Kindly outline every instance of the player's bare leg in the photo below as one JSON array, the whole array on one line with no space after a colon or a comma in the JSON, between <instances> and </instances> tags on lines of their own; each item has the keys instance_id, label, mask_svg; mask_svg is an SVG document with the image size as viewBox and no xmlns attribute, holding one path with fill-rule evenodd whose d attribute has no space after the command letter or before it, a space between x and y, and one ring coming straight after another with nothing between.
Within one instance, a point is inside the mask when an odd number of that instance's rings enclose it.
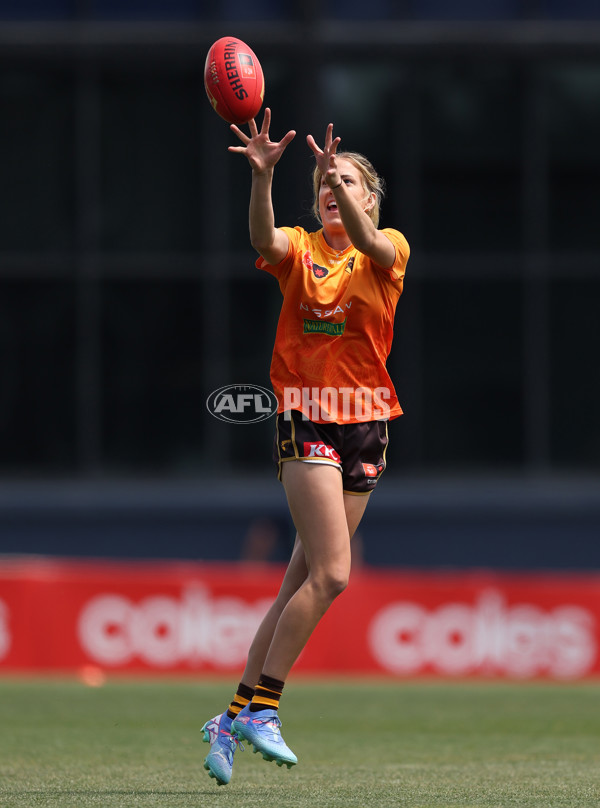
<instances>
[{"instance_id":1,"label":"player's bare leg","mask_svg":"<svg viewBox=\"0 0 600 808\"><path fill-rule=\"evenodd\" d=\"M238 738L246 740L267 759L289 767L297 762L296 756L282 738L278 713L279 700L286 677L322 616L348 583L351 564L350 539L366 508L368 496L345 496L342 487L342 477L336 466L290 461L283 465L282 480L304 554L307 573L301 584L291 596L280 613L252 701L238 714L231 727Z\"/></svg>"},{"instance_id":2,"label":"player's bare leg","mask_svg":"<svg viewBox=\"0 0 600 808\"><path fill-rule=\"evenodd\" d=\"M285 639L298 620L302 625L301 639L294 638L291 647L285 642L282 656L287 674L322 615L347 582L350 569L350 538L357 529L369 499L369 495L357 496L343 494L338 468L295 462L285 463L284 468L293 467L298 471L284 471L282 476L291 510L298 532L290 561L277 597L261 623L250 648L247 663L240 686L251 689L267 671L267 659L278 656L280 636ZM297 758L281 738L276 710L257 711L251 716L249 703L234 718L233 731L253 744L267 760L276 760L279 765L293 765ZM327 548L330 533L336 537L337 547ZM343 586L340 586L339 570L343 571ZM282 619L290 627L281 628Z\"/></svg>"},{"instance_id":3,"label":"player's bare leg","mask_svg":"<svg viewBox=\"0 0 600 808\"><path fill-rule=\"evenodd\" d=\"M283 682L319 621L334 600L345 588L349 579L351 563L350 538L358 525L368 502L369 496L352 496L343 494L341 473L332 465L313 464L298 461L284 463L282 471L282 479L291 512L305 556L308 573L300 586L288 600L278 619L262 672Z\"/></svg>"},{"instance_id":4,"label":"player's bare leg","mask_svg":"<svg viewBox=\"0 0 600 808\"><path fill-rule=\"evenodd\" d=\"M280 617L284 609L291 598L303 584L308 576L308 570L304 547L297 533L291 558L278 594L276 599L265 616L255 636L249 651L247 663L241 680L253 688L257 682L260 675L265 669L266 658ZM343 499L346 527L349 537L353 535L358 527L366 506L369 496L356 496L344 494ZM306 465L300 461L285 464L286 468L291 465ZM339 471L335 470L339 478Z\"/></svg>"},{"instance_id":5,"label":"player's bare leg","mask_svg":"<svg viewBox=\"0 0 600 808\"><path fill-rule=\"evenodd\" d=\"M264 668L265 661L278 621L283 610L290 599L303 583L308 574L304 551L297 535L294 547L278 595L263 619L255 635L249 650L246 666L242 678L243 682L254 688Z\"/></svg>"}]
</instances>

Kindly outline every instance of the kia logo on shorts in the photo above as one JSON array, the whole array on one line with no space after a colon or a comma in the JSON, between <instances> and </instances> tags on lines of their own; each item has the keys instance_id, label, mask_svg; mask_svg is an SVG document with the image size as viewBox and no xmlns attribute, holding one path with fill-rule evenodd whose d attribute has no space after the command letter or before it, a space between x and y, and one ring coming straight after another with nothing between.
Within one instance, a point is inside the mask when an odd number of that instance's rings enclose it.
<instances>
[{"instance_id":1,"label":"kia logo on shorts","mask_svg":"<svg viewBox=\"0 0 600 808\"><path fill-rule=\"evenodd\" d=\"M268 419L276 413L278 406L277 398L271 391L261 386L236 384L224 386L213 392L207 398L207 408L214 417L224 422L245 424L254 423Z\"/></svg>"}]
</instances>

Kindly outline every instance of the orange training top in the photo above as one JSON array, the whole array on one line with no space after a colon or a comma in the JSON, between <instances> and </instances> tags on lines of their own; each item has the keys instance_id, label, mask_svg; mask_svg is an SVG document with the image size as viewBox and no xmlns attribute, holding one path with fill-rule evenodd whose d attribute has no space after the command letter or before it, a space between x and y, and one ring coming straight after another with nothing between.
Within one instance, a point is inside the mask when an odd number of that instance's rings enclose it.
<instances>
[{"instance_id":1,"label":"orange training top","mask_svg":"<svg viewBox=\"0 0 600 808\"><path fill-rule=\"evenodd\" d=\"M386 367L386 361L392 346L395 309L403 288L403 280L410 250L404 235L393 229L382 230L397 250L395 261L390 269L381 268L351 245L345 251L335 251L325 242L322 229L310 234L301 227L281 228L290 238L287 256L275 267L258 258L255 265L278 278L283 297L271 364L271 382L279 403L278 412L296 408L314 422L352 423L398 417L403 414Z\"/></svg>"}]
</instances>

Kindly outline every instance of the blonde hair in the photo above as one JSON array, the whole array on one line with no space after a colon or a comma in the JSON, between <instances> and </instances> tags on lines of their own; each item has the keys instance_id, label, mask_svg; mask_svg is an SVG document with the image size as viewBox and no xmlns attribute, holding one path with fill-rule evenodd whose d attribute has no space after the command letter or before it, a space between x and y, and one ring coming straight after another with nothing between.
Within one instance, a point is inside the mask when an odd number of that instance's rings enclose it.
<instances>
[{"instance_id":1,"label":"blonde hair","mask_svg":"<svg viewBox=\"0 0 600 808\"><path fill-rule=\"evenodd\" d=\"M362 154L355 152L342 152L336 154L336 158L350 161L360 172L363 186L367 194L374 193L375 201L371 209L366 212L377 229L379 224L380 210L385 192L385 182L377 173L371 162ZM317 164L314 169L312 178L313 190L313 201L312 212L316 219L322 224L319 209L319 193L323 176Z\"/></svg>"}]
</instances>

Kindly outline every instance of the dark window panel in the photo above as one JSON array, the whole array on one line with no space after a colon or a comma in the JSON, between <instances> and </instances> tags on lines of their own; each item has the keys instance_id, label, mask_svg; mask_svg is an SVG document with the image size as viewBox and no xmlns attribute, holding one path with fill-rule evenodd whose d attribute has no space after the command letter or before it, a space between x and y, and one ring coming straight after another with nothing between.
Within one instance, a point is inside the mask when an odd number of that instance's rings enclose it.
<instances>
[{"instance_id":1,"label":"dark window panel","mask_svg":"<svg viewBox=\"0 0 600 808\"><path fill-rule=\"evenodd\" d=\"M197 250L201 245L201 219L203 206L210 203L202 183L200 152L204 148L200 112L202 86L198 73L191 72L183 74L117 74L104 75L101 88L102 96L102 221L101 244L105 250L170 250L174 251Z\"/></svg>"},{"instance_id":2,"label":"dark window panel","mask_svg":"<svg viewBox=\"0 0 600 808\"><path fill-rule=\"evenodd\" d=\"M330 0L322 15L327 18L339 19L344 21L351 20L383 20L402 19L411 16L411 8L414 4L409 0L371 0L367 3L362 0Z\"/></svg>"},{"instance_id":3,"label":"dark window panel","mask_svg":"<svg viewBox=\"0 0 600 808\"><path fill-rule=\"evenodd\" d=\"M78 0L17 0L0 0L0 19L7 20L63 20L75 17Z\"/></svg>"},{"instance_id":4,"label":"dark window panel","mask_svg":"<svg viewBox=\"0 0 600 808\"><path fill-rule=\"evenodd\" d=\"M547 72L548 88L549 181L549 239L551 248L574 250L600 250L600 195L598 191L600 184L600 107L600 68L597 64L553 66Z\"/></svg>"},{"instance_id":5,"label":"dark window panel","mask_svg":"<svg viewBox=\"0 0 600 808\"><path fill-rule=\"evenodd\" d=\"M219 3L208 3L204 0L91 0L90 5L89 17L93 19L130 20L227 20L235 21L282 20L293 18L294 3L282 3L277 0L255 0L250 4L241 0L229 0Z\"/></svg>"},{"instance_id":6,"label":"dark window panel","mask_svg":"<svg viewBox=\"0 0 600 808\"><path fill-rule=\"evenodd\" d=\"M421 464L422 439L421 428L423 414L422 391L421 321L420 292L422 285L417 267L409 260L402 294L397 306L394 327L394 341L386 364L404 414L389 424L390 445L388 455L389 468L393 471L398 471L410 469Z\"/></svg>"},{"instance_id":7,"label":"dark window panel","mask_svg":"<svg viewBox=\"0 0 600 808\"><path fill-rule=\"evenodd\" d=\"M89 11L87 16L91 19L128 20L183 20L207 17L206 4L198 0L89 0Z\"/></svg>"},{"instance_id":8,"label":"dark window panel","mask_svg":"<svg viewBox=\"0 0 600 808\"><path fill-rule=\"evenodd\" d=\"M522 318L521 287L518 282L479 282L454 278L447 281L434 281L423 284L423 435L426 462L430 469L446 468L466 469L470 467L516 468L523 463Z\"/></svg>"},{"instance_id":9,"label":"dark window panel","mask_svg":"<svg viewBox=\"0 0 600 808\"><path fill-rule=\"evenodd\" d=\"M422 212L423 246L426 250L459 252L466 251L514 252L522 246L522 230L520 218L521 102L518 71L509 64L461 61L444 65L433 65L422 75L422 153L423 203Z\"/></svg>"},{"instance_id":10,"label":"dark window panel","mask_svg":"<svg viewBox=\"0 0 600 808\"><path fill-rule=\"evenodd\" d=\"M230 21L234 24L238 21L259 21L282 20L291 20L296 19L304 4L304 0L289 0L283 4L280 0L257 0L251 4L243 0L224 0L213 7L213 18L217 20Z\"/></svg>"},{"instance_id":11,"label":"dark window panel","mask_svg":"<svg viewBox=\"0 0 600 808\"><path fill-rule=\"evenodd\" d=\"M199 282L148 281L109 282L102 284L103 305L102 328L102 400L104 451L103 465L106 471L181 473L206 471L206 459L202 455L202 441L206 422L210 417L205 408L206 392L203 385L203 356L202 333L203 301L202 288Z\"/></svg>"},{"instance_id":12,"label":"dark window panel","mask_svg":"<svg viewBox=\"0 0 600 808\"><path fill-rule=\"evenodd\" d=\"M568 280L568 267L565 267L565 277L552 283L550 289L550 354L552 358L550 399L551 411L551 446L553 463L560 467L600 469L600 374L598 370L598 357L600 353L600 332L598 328L598 312L600 308L600 279Z\"/></svg>"},{"instance_id":13,"label":"dark window panel","mask_svg":"<svg viewBox=\"0 0 600 808\"><path fill-rule=\"evenodd\" d=\"M424 250L435 252L518 252L522 243L522 227L516 197L519 177L516 170L504 171L500 168L476 169L466 164L461 167L449 168L425 171L423 197L424 214L422 224Z\"/></svg>"},{"instance_id":14,"label":"dark window panel","mask_svg":"<svg viewBox=\"0 0 600 808\"><path fill-rule=\"evenodd\" d=\"M0 387L0 472L29 474L62 472L74 473L76 464L76 361L77 357L75 287L72 283L56 281L28 281L0 280L0 365L2 376Z\"/></svg>"},{"instance_id":15,"label":"dark window panel","mask_svg":"<svg viewBox=\"0 0 600 808\"><path fill-rule=\"evenodd\" d=\"M427 162L438 164L450 162L483 165L490 163L511 164L520 157L521 126L521 78L517 67L508 62L495 62L462 59L432 64L421 71L422 122L423 155Z\"/></svg>"},{"instance_id":16,"label":"dark window panel","mask_svg":"<svg viewBox=\"0 0 600 808\"><path fill-rule=\"evenodd\" d=\"M230 311L231 379L223 382L257 384L272 390L270 379L270 365L282 298L277 280L256 268L249 268L248 280L236 281L230 290ZM275 425L275 417L255 424L235 426L234 439L231 443L232 460L236 470L248 470L252 468L270 471L272 467L272 448Z\"/></svg>"},{"instance_id":17,"label":"dark window panel","mask_svg":"<svg viewBox=\"0 0 600 808\"><path fill-rule=\"evenodd\" d=\"M600 167L583 166L579 169L555 166L551 172L550 205L550 231L549 236L550 246L557 249L593 251L600 250L600 229L598 225L600 218ZM600 267L600 256L598 262Z\"/></svg>"},{"instance_id":18,"label":"dark window panel","mask_svg":"<svg viewBox=\"0 0 600 808\"><path fill-rule=\"evenodd\" d=\"M450 3L445 0L412 0L413 16L419 19L463 21L505 20L518 17L521 9L521 0L484 0L454 0Z\"/></svg>"},{"instance_id":19,"label":"dark window panel","mask_svg":"<svg viewBox=\"0 0 600 808\"><path fill-rule=\"evenodd\" d=\"M269 370L281 304L283 299L276 279L267 273L254 267L253 263L249 263L247 280L234 280L230 287L230 309L231 327L229 337L232 355L231 360L232 382L248 382L269 386Z\"/></svg>"},{"instance_id":20,"label":"dark window panel","mask_svg":"<svg viewBox=\"0 0 600 808\"><path fill-rule=\"evenodd\" d=\"M551 19L593 20L600 20L600 6L597 0L538 0L540 17L541 16Z\"/></svg>"},{"instance_id":21,"label":"dark window panel","mask_svg":"<svg viewBox=\"0 0 600 808\"><path fill-rule=\"evenodd\" d=\"M334 60L322 70L323 94L327 101L322 129L313 133L319 145L323 144L326 126L331 120L334 124L334 136L339 135L341 139L339 150L354 151L364 153L387 182L386 210L392 207L388 201L397 191L396 185L402 184L403 178L394 177L392 182L391 166L395 162L389 139L382 133L393 130L394 150L403 148L404 94L408 79L407 65L401 61L357 65L355 61L344 63Z\"/></svg>"},{"instance_id":22,"label":"dark window panel","mask_svg":"<svg viewBox=\"0 0 600 808\"><path fill-rule=\"evenodd\" d=\"M53 70L5 66L0 84L0 185L3 190L0 217L0 250L5 251L68 250L73 246L75 226L75 145L74 79L72 74Z\"/></svg>"}]
</instances>

